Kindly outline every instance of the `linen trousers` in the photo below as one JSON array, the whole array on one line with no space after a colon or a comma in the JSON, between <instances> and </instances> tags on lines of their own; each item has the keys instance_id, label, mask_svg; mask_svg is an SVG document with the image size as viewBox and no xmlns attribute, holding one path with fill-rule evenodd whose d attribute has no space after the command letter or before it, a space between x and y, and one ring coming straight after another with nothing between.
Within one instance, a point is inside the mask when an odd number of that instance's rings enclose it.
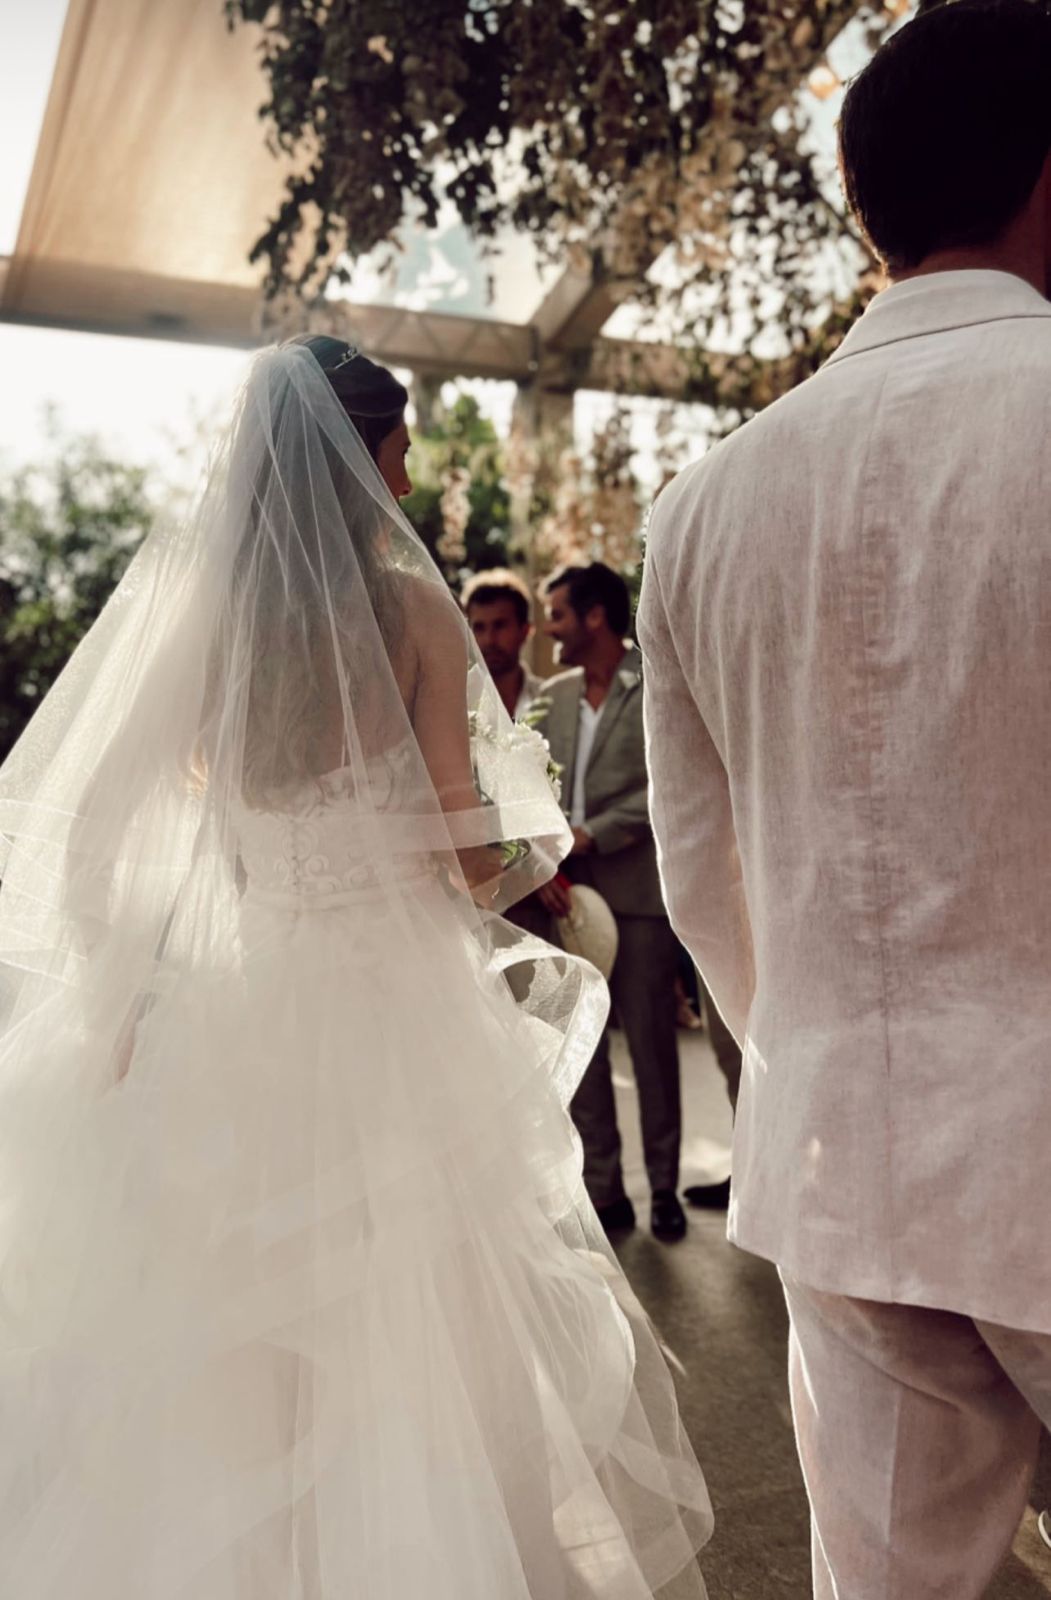
<instances>
[{"instance_id":1,"label":"linen trousers","mask_svg":"<svg viewBox=\"0 0 1051 1600\"><path fill-rule=\"evenodd\" d=\"M790 1317L789 1377L797 1443L811 1508L814 1600L979 1600L1009 1549L1024 1511L1035 1468L1042 1424L1051 1424L1051 1336L1017 1331L950 1312L854 1299L811 1289L781 1273Z\"/></svg>"},{"instance_id":2,"label":"linen trousers","mask_svg":"<svg viewBox=\"0 0 1051 1600\"><path fill-rule=\"evenodd\" d=\"M665 916L618 916L618 951L610 982L612 1000L626 1037L637 1087L645 1163L651 1191L677 1189L682 1128L680 1075L675 998L678 943ZM585 1185L594 1206L603 1207L625 1196L608 1032L603 1037L569 1108L583 1144Z\"/></svg>"}]
</instances>

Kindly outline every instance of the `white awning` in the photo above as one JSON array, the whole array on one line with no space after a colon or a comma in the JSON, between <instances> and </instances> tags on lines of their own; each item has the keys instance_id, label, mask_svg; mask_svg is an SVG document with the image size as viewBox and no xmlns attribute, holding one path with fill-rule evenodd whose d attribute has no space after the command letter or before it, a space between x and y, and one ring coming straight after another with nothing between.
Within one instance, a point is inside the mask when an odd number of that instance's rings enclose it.
<instances>
[{"instance_id":1,"label":"white awning","mask_svg":"<svg viewBox=\"0 0 1051 1600\"><path fill-rule=\"evenodd\" d=\"M254 340L260 276L246 261L250 248L280 196L286 171L266 150L257 111L266 94L252 32L228 32L217 0L71 0L14 255L8 264L0 294L0 312L7 317L116 332L245 343Z\"/></svg>"}]
</instances>

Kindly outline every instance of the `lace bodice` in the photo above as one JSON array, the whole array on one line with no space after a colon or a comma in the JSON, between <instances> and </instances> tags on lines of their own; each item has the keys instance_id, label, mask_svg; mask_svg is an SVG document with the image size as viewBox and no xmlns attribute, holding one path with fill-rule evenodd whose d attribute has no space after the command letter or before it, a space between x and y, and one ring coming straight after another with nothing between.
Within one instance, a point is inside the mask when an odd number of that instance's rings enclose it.
<instances>
[{"instance_id":1,"label":"lace bodice","mask_svg":"<svg viewBox=\"0 0 1051 1600\"><path fill-rule=\"evenodd\" d=\"M313 779L280 810L241 809L238 818L239 852L247 879L246 898L251 901L281 905L322 905L340 902L377 888L384 880L417 878L427 871L427 859L415 854L389 860L381 873L356 824L361 810L349 767ZM412 744L408 742L369 762L370 812L396 810L409 788Z\"/></svg>"}]
</instances>

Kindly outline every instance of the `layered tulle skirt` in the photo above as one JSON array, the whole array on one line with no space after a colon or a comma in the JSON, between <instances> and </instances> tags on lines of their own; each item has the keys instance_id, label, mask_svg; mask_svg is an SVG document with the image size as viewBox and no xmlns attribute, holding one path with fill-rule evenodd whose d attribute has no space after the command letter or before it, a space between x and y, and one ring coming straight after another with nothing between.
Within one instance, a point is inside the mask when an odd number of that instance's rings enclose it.
<instances>
[{"instance_id":1,"label":"layered tulle skirt","mask_svg":"<svg viewBox=\"0 0 1051 1600\"><path fill-rule=\"evenodd\" d=\"M0 1593L15 1600L641 1600L652 1593L703 1595L695 1554L710 1532L710 1506L657 1341L610 1254L580 1185L580 1154L565 1107L604 1019L594 978L544 947L523 945L495 918L482 931L431 874L388 896L337 895L308 907L248 890L223 962L185 963L142 1011L124 1057L116 1062L97 991L68 985L49 994L8 1032L0 1082Z\"/></svg>"}]
</instances>

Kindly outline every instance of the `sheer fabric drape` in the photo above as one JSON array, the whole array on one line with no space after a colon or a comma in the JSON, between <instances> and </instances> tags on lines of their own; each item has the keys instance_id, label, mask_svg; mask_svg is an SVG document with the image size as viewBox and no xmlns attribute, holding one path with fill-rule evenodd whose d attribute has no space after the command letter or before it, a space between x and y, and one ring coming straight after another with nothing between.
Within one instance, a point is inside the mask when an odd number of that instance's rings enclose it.
<instances>
[{"instance_id":1,"label":"sheer fabric drape","mask_svg":"<svg viewBox=\"0 0 1051 1600\"><path fill-rule=\"evenodd\" d=\"M605 1245L581 1186L579 1152L565 1111L605 1017L604 989L590 968L515 931L495 912L551 874L568 841L537 747L512 729L453 602L306 348L282 348L259 356L193 522L152 536L0 774L0 1416L0 1588L22 1600L358 1600L641 1597L678 1575L683 1595L703 1592L692 1558L711 1526L703 1480L681 1431L664 1358Z\"/></svg>"}]
</instances>

